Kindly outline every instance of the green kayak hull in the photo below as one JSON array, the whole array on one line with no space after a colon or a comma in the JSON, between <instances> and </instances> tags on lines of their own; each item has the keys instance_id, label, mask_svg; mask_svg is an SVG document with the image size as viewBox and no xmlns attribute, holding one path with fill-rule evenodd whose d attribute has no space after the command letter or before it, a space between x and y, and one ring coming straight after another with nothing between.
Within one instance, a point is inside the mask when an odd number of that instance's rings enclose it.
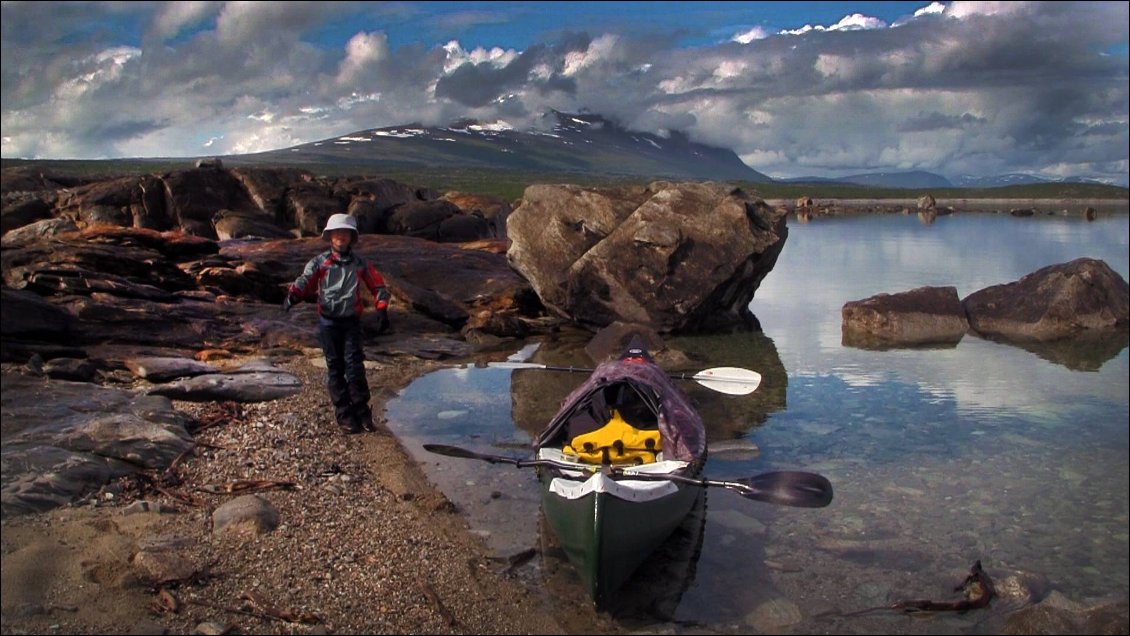
<instances>
[{"instance_id":1,"label":"green kayak hull","mask_svg":"<svg viewBox=\"0 0 1130 636\"><path fill-rule=\"evenodd\" d=\"M598 607L605 605L633 574L669 537L684 522L701 493L701 487L690 485L675 485L672 493L647 501L629 501L605 492L589 492L580 498L569 499L550 491L551 476L543 473L541 481L544 516L557 541L570 560L587 592Z\"/></svg>"}]
</instances>

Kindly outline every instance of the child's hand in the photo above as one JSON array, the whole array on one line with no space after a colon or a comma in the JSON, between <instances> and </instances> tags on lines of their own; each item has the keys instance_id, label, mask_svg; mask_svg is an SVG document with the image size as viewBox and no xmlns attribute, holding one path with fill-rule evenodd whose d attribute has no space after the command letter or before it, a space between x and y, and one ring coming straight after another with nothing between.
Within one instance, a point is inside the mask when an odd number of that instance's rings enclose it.
<instances>
[{"instance_id":1,"label":"child's hand","mask_svg":"<svg viewBox=\"0 0 1130 636\"><path fill-rule=\"evenodd\" d=\"M388 309L379 309L375 311L375 330L377 334L381 334L388 330L389 324Z\"/></svg>"}]
</instances>

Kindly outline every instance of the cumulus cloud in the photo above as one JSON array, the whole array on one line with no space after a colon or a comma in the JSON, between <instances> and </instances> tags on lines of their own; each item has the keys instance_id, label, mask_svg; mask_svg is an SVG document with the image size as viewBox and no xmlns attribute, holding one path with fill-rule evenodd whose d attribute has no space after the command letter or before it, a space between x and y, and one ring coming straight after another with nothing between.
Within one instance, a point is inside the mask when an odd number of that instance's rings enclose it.
<instances>
[{"instance_id":1,"label":"cumulus cloud","mask_svg":"<svg viewBox=\"0 0 1130 636\"><path fill-rule=\"evenodd\" d=\"M548 110L597 112L635 129L656 133L681 132L700 142L734 149L754 169L777 177L834 176L870 170L925 170L946 175L1028 172L1050 177L1083 175L1127 183L1128 129L1127 3L934 2L892 22L853 12L826 23L787 28L738 27L710 43L682 44L692 25L667 33L630 32L593 22L586 31L558 29L520 48L487 43L464 46L458 36L475 25L507 24L505 12L464 11L432 16L417 29L435 35L433 42L404 41L405 21L428 7L411 3L4 3L2 7L2 152L5 157L185 156L255 152L305 143L375 127L409 124L445 125L462 118L508 122L515 127L537 127Z\"/></svg>"},{"instance_id":2,"label":"cumulus cloud","mask_svg":"<svg viewBox=\"0 0 1130 636\"><path fill-rule=\"evenodd\" d=\"M182 31L196 26L206 21L218 11L220 2L206 2L186 1L164 3L157 10L151 28L151 35L162 41L178 36Z\"/></svg>"}]
</instances>

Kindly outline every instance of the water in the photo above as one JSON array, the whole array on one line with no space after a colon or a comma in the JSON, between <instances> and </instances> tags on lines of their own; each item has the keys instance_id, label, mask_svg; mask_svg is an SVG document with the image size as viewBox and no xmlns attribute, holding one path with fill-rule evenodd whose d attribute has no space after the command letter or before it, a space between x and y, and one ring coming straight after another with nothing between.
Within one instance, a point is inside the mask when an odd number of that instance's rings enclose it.
<instances>
[{"instance_id":1,"label":"water","mask_svg":"<svg viewBox=\"0 0 1130 636\"><path fill-rule=\"evenodd\" d=\"M750 305L765 333L670 339L703 367L740 366L762 371L766 381L751 397L724 396L693 385L686 387L705 417L711 448L746 447L746 452L713 452L704 474L712 479L732 479L770 470L797 469L823 473L835 485L835 500L827 509L796 509L755 502L721 489L706 489L703 505L650 565L628 584L621 601L599 615L591 609L540 520L537 484L532 470L425 453L421 443L445 443L489 454L528 457L527 444L582 375L559 372L467 368L438 371L416 381L388 406L389 425L497 554L511 556L536 547L539 556L512 568L573 633L599 633L598 623L650 633L993 633L1030 596L1057 590L1076 602L1128 597L1130 564L1128 355L1125 337L1112 346L1027 349L966 336L953 347L875 351L842 346L840 309L845 302L925 286L956 286L960 298L990 285L1012 282L1044 266L1086 256L1104 260L1124 278L1129 276L1126 208L1088 223L1076 216L1015 217L989 214L955 214L926 225L913 216L878 215L797 223L790 218L790 235L780 259ZM841 614L911 598L957 600L953 589L978 559L1002 590L992 609L920 619L886 611L848 617ZM514 353L546 364L592 365L580 352L584 341L567 339Z\"/></svg>"}]
</instances>

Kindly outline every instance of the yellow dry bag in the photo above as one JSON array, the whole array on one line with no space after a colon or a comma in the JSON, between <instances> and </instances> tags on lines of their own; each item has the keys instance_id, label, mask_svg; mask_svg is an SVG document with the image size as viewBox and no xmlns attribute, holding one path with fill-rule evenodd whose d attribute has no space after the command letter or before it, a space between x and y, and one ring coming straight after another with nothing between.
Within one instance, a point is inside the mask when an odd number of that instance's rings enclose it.
<instances>
[{"instance_id":1,"label":"yellow dry bag","mask_svg":"<svg viewBox=\"0 0 1130 636\"><path fill-rule=\"evenodd\" d=\"M661 451L661 438L658 430L643 430L635 428L622 419L618 411L612 409L612 416L606 425L594 431L574 437L572 441L562 449L565 455L574 456L583 462L597 464L639 464L655 462L657 453Z\"/></svg>"}]
</instances>

